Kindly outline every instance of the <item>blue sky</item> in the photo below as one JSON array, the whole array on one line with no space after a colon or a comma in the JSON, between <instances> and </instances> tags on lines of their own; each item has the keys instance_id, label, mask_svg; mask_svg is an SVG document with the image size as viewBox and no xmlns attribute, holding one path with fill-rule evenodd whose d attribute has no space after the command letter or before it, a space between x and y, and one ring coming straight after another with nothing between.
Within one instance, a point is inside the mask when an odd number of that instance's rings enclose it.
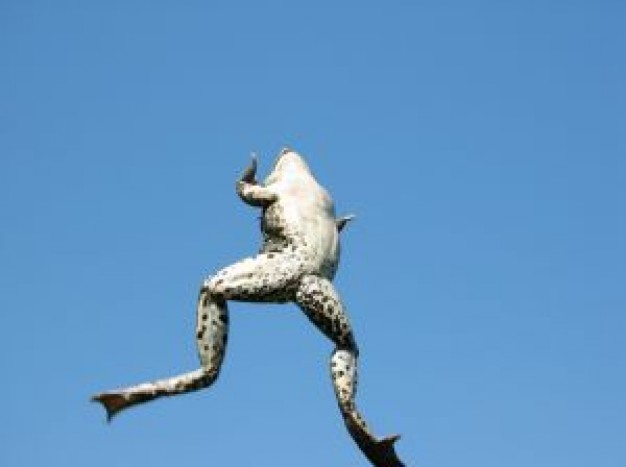
<instances>
[{"instance_id":1,"label":"blue sky","mask_svg":"<svg viewBox=\"0 0 626 467\"><path fill-rule=\"evenodd\" d=\"M343 234L343 258L336 284L349 310L361 350L359 403L376 434L402 433L397 449L410 467L626 466L626 313L626 182L626 34L623 2L579 2L154 2L2 1L0 7L0 360L3 377L0 464L8 466L116 466L149 465L274 466L367 465L346 434L336 407L327 368L331 346L293 306L231 305L231 338L221 380L209 390L140 407L106 425L101 408L87 401L93 392L183 372L197 367L193 338L194 302L201 279L219 268L256 251L259 238L257 214L234 195L234 180L256 150L262 174L285 144L303 153L322 182L333 193L339 213L355 212L359 217Z\"/></svg>"}]
</instances>

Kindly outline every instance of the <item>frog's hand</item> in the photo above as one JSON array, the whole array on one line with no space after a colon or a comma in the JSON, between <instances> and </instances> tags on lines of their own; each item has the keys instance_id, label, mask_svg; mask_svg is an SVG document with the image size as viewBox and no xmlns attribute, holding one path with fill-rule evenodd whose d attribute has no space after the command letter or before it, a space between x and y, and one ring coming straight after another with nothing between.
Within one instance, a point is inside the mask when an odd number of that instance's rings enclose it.
<instances>
[{"instance_id":1,"label":"frog's hand","mask_svg":"<svg viewBox=\"0 0 626 467\"><path fill-rule=\"evenodd\" d=\"M244 171L236 183L236 190L242 201L250 205L258 207L266 207L277 199L276 193L260 184L255 179L257 167L257 159L255 154L253 154L251 163Z\"/></svg>"},{"instance_id":2,"label":"frog's hand","mask_svg":"<svg viewBox=\"0 0 626 467\"><path fill-rule=\"evenodd\" d=\"M251 155L251 161L249 166L245 169L240 178L240 182L241 181L249 183L256 185L257 183L255 176L256 176L258 161L257 155L253 152Z\"/></svg>"},{"instance_id":3,"label":"frog's hand","mask_svg":"<svg viewBox=\"0 0 626 467\"><path fill-rule=\"evenodd\" d=\"M348 222L352 221L356 216L353 214L349 214L336 219L336 223L338 231L341 232Z\"/></svg>"}]
</instances>

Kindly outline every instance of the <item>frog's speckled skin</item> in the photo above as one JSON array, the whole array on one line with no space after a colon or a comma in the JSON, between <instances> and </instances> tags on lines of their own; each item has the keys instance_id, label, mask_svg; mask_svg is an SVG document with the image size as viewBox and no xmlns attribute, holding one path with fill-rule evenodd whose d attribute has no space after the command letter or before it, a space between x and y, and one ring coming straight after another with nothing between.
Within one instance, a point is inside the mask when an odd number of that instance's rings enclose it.
<instances>
[{"instance_id":1,"label":"frog's speckled skin","mask_svg":"<svg viewBox=\"0 0 626 467\"><path fill-rule=\"evenodd\" d=\"M255 302L295 302L307 316L337 346L331 357L331 375L340 410L349 433L373 465L390 467L403 465L396 455L393 446L398 437L393 436L379 440L372 435L355 405L358 350L345 309L331 282L337 269L339 258L339 232L352 217L336 218L332 200L324 188L317 183L304 160L292 150L284 149L279 155L272 171L262 185L255 181L256 158L237 183L237 192L244 202L263 209L262 221L263 245L258 254L227 267L202 283L197 308L196 338L201 365L200 369L174 377L98 394L93 399L103 404L110 418L123 409L164 396L180 394L204 388L212 384L217 378L224 355L228 334L228 300Z\"/></svg>"}]
</instances>

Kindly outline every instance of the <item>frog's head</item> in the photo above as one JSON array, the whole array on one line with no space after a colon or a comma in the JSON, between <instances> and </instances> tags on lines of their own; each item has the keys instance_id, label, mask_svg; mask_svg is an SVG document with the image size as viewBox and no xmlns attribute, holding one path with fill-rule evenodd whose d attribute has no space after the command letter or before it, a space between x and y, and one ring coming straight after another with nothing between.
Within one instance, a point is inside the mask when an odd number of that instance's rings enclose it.
<instances>
[{"instance_id":1,"label":"frog's head","mask_svg":"<svg viewBox=\"0 0 626 467\"><path fill-rule=\"evenodd\" d=\"M272 182L291 176L296 176L303 173L310 174L310 170L307 164L301 156L289 148L286 148L281 151L277 157L272 170L265 182Z\"/></svg>"}]
</instances>

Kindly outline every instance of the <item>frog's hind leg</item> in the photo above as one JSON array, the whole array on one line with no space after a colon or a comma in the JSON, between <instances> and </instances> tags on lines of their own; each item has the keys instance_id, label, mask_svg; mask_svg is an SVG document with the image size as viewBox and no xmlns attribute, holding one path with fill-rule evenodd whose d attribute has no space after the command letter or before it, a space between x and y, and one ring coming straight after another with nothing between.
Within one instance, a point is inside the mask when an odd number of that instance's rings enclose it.
<instances>
[{"instance_id":1,"label":"frog's hind leg","mask_svg":"<svg viewBox=\"0 0 626 467\"><path fill-rule=\"evenodd\" d=\"M211 297L204 288L200 290L197 306L196 338L201 365L199 369L173 377L145 383L125 388L108 391L94 396L92 400L101 402L106 409L109 421L116 414L125 409L138 404L148 402L160 397L180 394L208 387L216 380L223 360L228 334L228 309L225 301Z\"/></svg>"},{"instance_id":2,"label":"frog's hind leg","mask_svg":"<svg viewBox=\"0 0 626 467\"><path fill-rule=\"evenodd\" d=\"M337 293L329 280L316 276L304 276L301 281L296 296L296 302L312 322L328 337L335 343L336 347L331 357L331 376L339 407L347 429L353 439L372 464L378 467L399 467L404 465L397 456L393 444L400 436L391 436L379 440L371 432L357 408L355 402L357 379L357 366L358 350L347 315Z\"/></svg>"},{"instance_id":3,"label":"frog's hind leg","mask_svg":"<svg viewBox=\"0 0 626 467\"><path fill-rule=\"evenodd\" d=\"M208 387L217 379L225 352L228 334L228 315L227 300L233 300L259 302L282 302L292 299L296 289L290 284L297 284L297 276L298 264L296 259L277 253L264 253L251 258L246 259L224 269L205 281L201 288L197 304L196 339L201 366L199 369L173 377L97 394L91 399L103 404L110 419L124 409L165 396L171 396L198 390Z\"/></svg>"}]
</instances>

